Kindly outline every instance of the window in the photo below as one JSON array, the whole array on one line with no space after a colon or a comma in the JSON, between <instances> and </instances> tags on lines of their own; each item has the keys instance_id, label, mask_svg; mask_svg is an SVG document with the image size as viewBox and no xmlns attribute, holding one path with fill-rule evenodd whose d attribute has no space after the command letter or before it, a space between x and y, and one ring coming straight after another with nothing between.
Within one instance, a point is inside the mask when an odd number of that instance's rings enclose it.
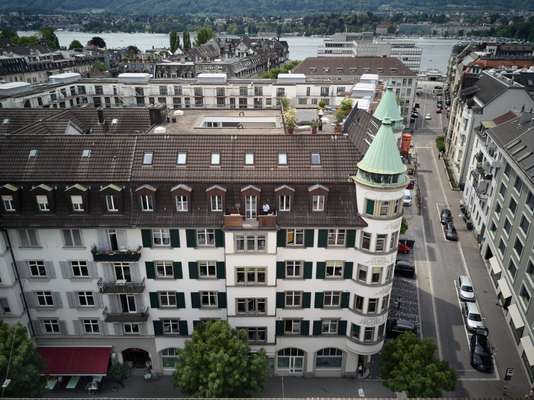
<instances>
[{"instance_id":1,"label":"window","mask_svg":"<svg viewBox=\"0 0 534 400\"><path fill-rule=\"evenodd\" d=\"M50 211L48 200L48 197L45 195L37 195L36 198L39 210L43 212L47 212Z\"/></svg>"},{"instance_id":2,"label":"window","mask_svg":"<svg viewBox=\"0 0 534 400\"><path fill-rule=\"evenodd\" d=\"M527 273L530 278L534 278L534 262L531 260L529 260L528 263L526 270Z\"/></svg>"},{"instance_id":3,"label":"window","mask_svg":"<svg viewBox=\"0 0 534 400\"><path fill-rule=\"evenodd\" d=\"M211 165L220 165L220 153L212 153L211 156Z\"/></svg>"},{"instance_id":4,"label":"window","mask_svg":"<svg viewBox=\"0 0 534 400\"><path fill-rule=\"evenodd\" d=\"M345 246L345 242L346 230L342 229L329 229L328 232L328 246Z\"/></svg>"},{"instance_id":5,"label":"window","mask_svg":"<svg viewBox=\"0 0 534 400\"><path fill-rule=\"evenodd\" d=\"M80 212L84 211L83 204L83 199L81 195L72 195L71 198L71 202L73 211Z\"/></svg>"},{"instance_id":6,"label":"window","mask_svg":"<svg viewBox=\"0 0 534 400\"><path fill-rule=\"evenodd\" d=\"M501 239L499 243L499 244L498 248L501 254L502 255L503 255L506 249L506 247L502 239Z\"/></svg>"},{"instance_id":7,"label":"window","mask_svg":"<svg viewBox=\"0 0 534 400\"><path fill-rule=\"evenodd\" d=\"M363 282L367 282L367 277L368 267L364 265L358 264L357 275L357 280Z\"/></svg>"},{"instance_id":8,"label":"window","mask_svg":"<svg viewBox=\"0 0 534 400\"><path fill-rule=\"evenodd\" d=\"M138 323L124 323L123 326L123 333L126 335L139 335L140 333L140 324Z\"/></svg>"},{"instance_id":9,"label":"window","mask_svg":"<svg viewBox=\"0 0 534 400\"><path fill-rule=\"evenodd\" d=\"M286 291L285 294L285 306L288 307L302 307L302 292L298 291Z\"/></svg>"},{"instance_id":10,"label":"window","mask_svg":"<svg viewBox=\"0 0 534 400\"><path fill-rule=\"evenodd\" d=\"M200 292L201 306L202 307L217 307L217 292L213 291L207 291L205 292Z\"/></svg>"},{"instance_id":11,"label":"window","mask_svg":"<svg viewBox=\"0 0 534 400\"><path fill-rule=\"evenodd\" d=\"M213 229L197 229L197 246L215 246L215 230Z\"/></svg>"},{"instance_id":12,"label":"window","mask_svg":"<svg viewBox=\"0 0 534 400\"><path fill-rule=\"evenodd\" d=\"M357 295L355 295L354 300L354 309L360 312L363 312L364 302L364 297Z\"/></svg>"},{"instance_id":13,"label":"window","mask_svg":"<svg viewBox=\"0 0 534 400\"><path fill-rule=\"evenodd\" d=\"M153 159L153 153L151 152L145 152L143 158L143 165L152 165Z\"/></svg>"},{"instance_id":14,"label":"window","mask_svg":"<svg viewBox=\"0 0 534 400\"><path fill-rule=\"evenodd\" d=\"M526 201L526 205L527 205L531 212L534 211L534 197L533 193L530 192L527 197Z\"/></svg>"},{"instance_id":15,"label":"window","mask_svg":"<svg viewBox=\"0 0 534 400\"><path fill-rule=\"evenodd\" d=\"M391 251L398 248L398 237L399 233L400 232L396 231L392 233L390 237L390 243L389 250Z\"/></svg>"},{"instance_id":16,"label":"window","mask_svg":"<svg viewBox=\"0 0 534 400\"><path fill-rule=\"evenodd\" d=\"M168 229L152 229L152 233L153 245L156 246L170 246L170 233Z\"/></svg>"},{"instance_id":17,"label":"window","mask_svg":"<svg viewBox=\"0 0 534 400\"><path fill-rule=\"evenodd\" d=\"M183 152L179 152L177 155L177 159L176 164L179 165L185 165L187 160L187 153Z\"/></svg>"},{"instance_id":18,"label":"window","mask_svg":"<svg viewBox=\"0 0 534 400\"><path fill-rule=\"evenodd\" d=\"M246 331L247 333L247 337L249 342L266 342L267 340L267 328L265 327L247 327L243 328L239 328L237 329L242 329Z\"/></svg>"},{"instance_id":19,"label":"window","mask_svg":"<svg viewBox=\"0 0 534 400\"><path fill-rule=\"evenodd\" d=\"M285 264L285 278L303 278L303 268L304 264L303 261L286 261Z\"/></svg>"},{"instance_id":20,"label":"window","mask_svg":"<svg viewBox=\"0 0 534 400\"><path fill-rule=\"evenodd\" d=\"M505 184L503 183L501 183L499 190L499 192L503 199L506 195L506 191L507 189Z\"/></svg>"},{"instance_id":21,"label":"window","mask_svg":"<svg viewBox=\"0 0 534 400\"><path fill-rule=\"evenodd\" d=\"M177 352L175 348L168 348L161 351L162 364L162 368L175 369L178 363L178 357Z\"/></svg>"},{"instance_id":22,"label":"window","mask_svg":"<svg viewBox=\"0 0 534 400\"><path fill-rule=\"evenodd\" d=\"M382 312L386 311L389 305L389 295L387 295L382 298L381 311Z\"/></svg>"},{"instance_id":23,"label":"window","mask_svg":"<svg viewBox=\"0 0 534 400\"><path fill-rule=\"evenodd\" d=\"M236 235L236 250L240 252L250 252L265 251L266 247L266 237L263 235Z\"/></svg>"},{"instance_id":24,"label":"window","mask_svg":"<svg viewBox=\"0 0 534 400\"><path fill-rule=\"evenodd\" d=\"M165 335L178 335L179 333L179 320L175 319L164 319L160 321L162 321L163 333Z\"/></svg>"},{"instance_id":25,"label":"window","mask_svg":"<svg viewBox=\"0 0 534 400\"><path fill-rule=\"evenodd\" d=\"M304 246L304 229L288 229L286 233L286 245L289 246Z\"/></svg>"},{"instance_id":26,"label":"window","mask_svg":"<svg viewBox=\"0 0 534 400\"><path fill-rule=\"evenodd\" d=\"M353 323L351 326L351 337L354 339L358 340L360 339L360 335L361 327L358 325Z\"/></svg>"},{"instance_id":27,"label":"window","mask_svg":"<svg viewBox=\"0 0 534 400\"><path fill-rule=\"evenodd\" d=\"M285 95L285 88L277 88L277 89L276 93L277 97L284 97Z\"/></svg>"},{"instance_id":28,"label":"window","mask_svg":"<svg viewBox=\"0 0 534 400\"><path fill-rule=\"evenodd\" d=\"M325 319L321 321L321 334L326 335L334 335L338 334L338 332L339 320L333 319Z\"/></svg>"},{"instance_id":29,"label":"window","mask_svg":"<svg viewBox=\"0 0 534 400\"><path fill-rule=\"evenodd\" d=\"M365 250L370 250L371 240L371 233L366 232L362 232L361 241L361 248Z\"/></svg>"},{"instance_id":30,"label":"window","mask_svg":"<svg viewBox=\"0 0 534 400\"><path fill-rule=\"evenodd\" d=\"M84 278L89 277L89 272L88 268L87 263L86 261L71 261L71 268L73 277L78 278Z\"/></svg>"},{"instance_id":31,"label":"window","mask_svg":"<svg viewBox=\"0 0 534 400\"><path fill-rule=\"evenodd\" d=\"M523 184L521 178L518 176L517 175L514 184L514 188L520 195L522 187Z\"/></svg>"},{"instance_id":32,"label":"window","mask_svg":"<svg viewBox=\"0 0 534 400\"><path fill-rule=\"evenodd\" d=\"M41 320L42 326L45 333L50 334L56 334L60 333L59 321L56 319L43 319L45 320Z\"/></svg>"},{"instance_id":33,"label":"window","mask_svg":"<svg viewBox=\"0 0 534 400\"><path fill-rule=\"evenodd\" d=\"M266 304L267 300L264 298L236 298L237 310L237 314L266 314Z\"/></svg>"},{"instance_id":34,"label":"window","mask_svg":"<svg viewBox=\"0 0 534 400\"><path fill-rule=\"evenodd\" d=\"M321 164L321 160L320 153L316 152L312 153L311 154L311 164L314 165L319 165Z\"/></svg>"},{"instance_id":35,"label":"window","mask_svg":"<svg viewBox=\"0 0 534 400\"><path fill-rule=\"evenodd\" d=\"M377 298L369 298L368 303L367 313L376 313L378 309L378 303L379 299Z\"/></svg>"},{"instance_id":36,"label":"window","mask_svg":"<svg viewBox=\"0 0 534 400\"><path fill-rule=\"evenodd\" d=\"M312 211L324 211L325 201L325 195L313 195L312 198Z\"/></svg>"},{"instance_id":37,"label":"window","mask_svg":"<svg viewBox=\"0 0 534 400\"><path fill-rule=\"evenodd\" d=\"M170 278L174 278L174 272L173 265L172 261L155 261L155 270L157 278L163 279Z\"/></svg>"},{"instance_id":38,"label":"window","mask_svg":"<svg viewBox=\"0 0 534 400\"><path fill-rule=\"evenodd\" d=\"M521 288L520 295L521 300L523 304L524 309L528 308L531 297L530 293L529 293L524 284L523 284Z\"/></svg>"},{"instance_id":39,"label":"window","mask_svg":"<svg viewBox=\"0 0 534 400\"><path fill-rule=\"evenodd\" d=\"M13 196L11 195L2 195L1 197L4 211L9 212L14 212L15 210Z\"/></svg>"},{"instance_id":40,"label":"window","mask_svg":"<svg viewBox=\"0 0 534 400\"><path fill-rule=\"evenodd\" d=\"M39 245L37 237L37 234L35 229L19 229L17 231L20 243L20 247L38 247Z\"/></svg>"},{"instance_id":41,"label":"window","mask_svg":"<svg viewBox=\"0 0 534 400\"><path fill-rule=\"evenodd\" d=\"M503 228L507 235L508 236L510 235L511 229L511 224L507 217L503 226Z\"/></svg>"},{"instance_id":42,"label":"window","mask_svg":"<svg viewBox=\"0 0 534 400\"><path fill-rule=\"evenodd\" d=\"M40 260L38 261L28 261L28 266L30 270L30 273L32 277L42 278L43 277L47 277L47 272L44 263L45 262Z\"/></svg>"},{"instance_id":43,"label":"window","mask_svg":"<svg viewBox=\"0 0 534 400\"><path fill-rule=\"evenodd\" d=\"M344 262L340 261L327 261L326 263L325 274L325 278L330 279L338 279L343 278L343 276Z\"/></svg>"},{"instance_id":44,"label":"window","mask_svg":"<svg viewBox=\"0 0 534 400\"><path fill-rule=\"evenodd\" d=\"M106 195L105 198L106 204L106 208L108 212L116 212L118 211L117 204L118 204L117 199L115 195Z\"/></svg>"},{"instance_id":45,"label":"window","mask_svg":"<svg viewBox=\"0 0 534 400\"><path fill-rule=\"evenodd\" d=\"M287 165L288 163L287 153L278 153L278 165Z\"/></svg>"},{"instance_id":46,"label":"window","mask_svg":"<svg viewBox=\"0 0 534 400\"><path fill-rule=\"evenodd\" d=\"M379 215L382 216L388 216L389 214L390 202L388 201L382 201L378 204L380 204L379 211Z\"/></svg>"},{"instance_id":47,"label":"window","mask_svg":"<svg viewBox=\"0 0 534 400\"><path fill-rule=\"evenodd\" d=\"M53 296L51 292L49 291L38 291L36 292L35 292L37 299L38 306L49 307L54 305Z\"/></svg>"},{"instance_id":48,"label":"window","mask_svg":"<svg viewBox=\"0 0 534 400\"><path fill-rule=\"evenodd\" d=\"M91 307L95 306L95 302L93 293L90 291L78 291L77 294L78 300L78 304L82 307Z\"/></svg>"},{"instance_id":49,"label":"window","mask_svg":"<svg viewBox=\"0 0 534 400\"><path fill-rule=\"evenodd\" d=\"M382 267L372 267L371 282L372 283L379 283L381 282L382 272Z\"/></svg>"},{"instance_id":50,"label":"window","mask_svg":"<svg viewBox=\"0 0 534 400\"><path fill-rule=\"evenodd\" d=\"M279 211L290 211L291 205L291 196L287 195L280 195L279 198Z\"/></svg>"},{"instance_id":51,"label":"window","mask_svg":"<svg viewBox=\"0 0 534 400\"><path fill-rule=\"evenodd\" d=\"M154 211L154 208L152 195L144 195L140 196L141 203L141 207L142 211L146 212L150 212Z\"/></svg>"},{"instance_id":52,"label":"window","mask_svg":"<svg viewBox=\"0 0 534 400\"><path fill-rule=\"evenodd\" d=\"M386 247L387 235L385 234L378 234L376 238L375 249L376 252L384 252L386 251Z\"/></svg>"},{"instance_id":53,"label":"window","mask_svg":"<svg viewBox=\"0 0 534 400\"><path fill-rule=\"evenodd\" d=\"M81 234L79 229L62 229L65 247L81 247L83 246L81 238Z\"/></svg>"},{"instance_id":54,"label":"window","mask_svg":"<svg viewBox=\"0 0 534 400\"><path fill-rule=\"evenodd\" d=\"M363 341L365 342L369 342L373 341L374 337L374 333L375 327L366 327L364 330L364 336Z\"/></svg>"},{"instance_id":55,"label":"window","mask_svg":"<svg viewBox=\"0 0 534 400\"><path fill-rule=\"evenodd\" d=\"M496 204L495 210L495 214L496 212L497 216L499 216L502 208L500 203L498 201Z\"/></svg>"},{"instance_id":56,"label":"window","mask_svg":"<svg viewBox=\"0 0 534 400\"><path fill-rule=\"evenodd\" d=\"M166 291L164 292L160 292L158 293L159 299L159 303L160 307L171 307L175 308L176 306L176 292Z\"/></svg>"},{"instance_id":57,"label":"window","mask_svg":"<svg viewBox=\"0 0 534 400\"><path fill-rule=\"evenodd\" d=\"M390 264L387 266L386 277L386 282L389 282L393 278L394 264Z\"/></svg>"},{"instance_id":58,"label":"window","mask_svg":"<svg viewBox=\"0 0 534 400\"><path fill-rule=\"evenodd\" d=\"M0 314L3 313L11 313L11 309L7 298L0 298Z\"/></svg>"},{"instance_id":59,"label":"window","mask_svg":"<svg viewBox=\"0 0 534 400\"><path fill-rule=\"evenodd\" d=\"M81 322L83 327L84 333L89 334L96 334L100 333L99 321L96 319L82 319Z\"/></svg>"},{"instance_id":60,"label":"window","mask_svg":"<svg viewBox=\"0 0 534 400\"><path fill-rule=\"evenodd\" d=\"M523 215L520 222L520 227L522 231L525 235L527 235L529 227L529 223L527 218Z\"/></svg>"},{"instance_id":61,"label":"window","mask_svg":"<svg viewBox=\"0 0 534 400\"><path fill-rule=\"evenodd\" d=\"M324 291L323 306L326 307L340 307L341 305L341 292L339 291L326 291L325 293Z\"/></svg>"},{"instance_id":62,"label":"window","mask_svg":"<svg viewBox=\"0 0 534 400\"><path fill-rule=\"evenodd\" d=\"M215 212L219 212L223 210L222 197L221 195L211 195L210 198L211 211Z\"/></svg>"},{"instance_id":63,"label":"window","mask_svg":"<svg viewBox=\"0 0 534 400\"><path fill-rule=\"evenodd\" d=\"M334 369L338 369L342 367L343 353L340 349L334 348L325 348L317 352L316 361L316 368Z\"/></svg>"},{"instance_id":64,"label":"window","mask_svg":"<svg viewBox=\"0 0 534 400\"><path fill-rule=\"evenodd\" d=\"M509 205L509 209L513 215L516 211L517 207L517 203L514 198L511 198L510 201Z\"/></svg>"},{"instance_id":65,"label":"window","mask_svg":"<svg viewBox=\"0 0 534 400\"><path fill-rule=\"evenodd\" d=\"M523 244L517 237L514 244L514 248L519 258L521 257L523 248Z\"/></svg>"},{"instance_id":66,"label":"window","mask_svg":"<svg viewBox=\"0 0 534 400\"><path fill-rule=\"evenodd\" d=\"M517 268L513 260L511 258L509 262L508 270L513 280L513 277L514 279L517 272Z\"/></svg>"},{"instance_id":67,"label":"window","mask_svg":"<svg viewBox=\"0 0 534 400\"><path fill-rule=\"evenodd\" d=\"M216 278L217 276L216 266L216 262L214 261L199 261L198 264L199 274L199 278L203 279L207 279Z\"/></svg>"},{"instance_id":68,"label":"window","mask_svg":"<svg viewBox=\"0 0 534 400\"><path fill-rule=\"evenodd\" d=\"M188 200L187 196L183 195L179 195L177 196L176 197L176 210L179 212L187 212L188 210Z\"/></svg>"},{"instance_id":69,"label":"window","mask_svg":"<svg viewBox=\"0 0 534 400\"><path fill-rule=\"evenodd\" d=\"M236 285L266 285L266 268L262 267L236 267Z\"/></svg>"},{"instance_id":70,"label":"window","mask_svg":"<svg viewBox=\"0 0 534 400\"><path fill-rule=\"evenodd\" d=\"M284 322L284 334L289 335L300 335L301 331L301 320L299 319L286 319L282 322Z\"/></svg>"},{"instance_id":71,"label":"window","mask_svg":"<svg viewBox=\"0 0 534 400\"><path fill-rule=\"evenodd\" d=\"M245 165L253 165L254 163L254 153L245 153Z\"/></svg>"}]
</instances>

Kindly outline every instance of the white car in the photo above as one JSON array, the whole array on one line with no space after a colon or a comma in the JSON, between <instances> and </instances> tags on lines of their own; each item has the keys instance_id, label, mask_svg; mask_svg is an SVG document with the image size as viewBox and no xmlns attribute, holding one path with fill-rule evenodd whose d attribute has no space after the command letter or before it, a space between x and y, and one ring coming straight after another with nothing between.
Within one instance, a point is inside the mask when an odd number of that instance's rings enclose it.
<instances>
[{"instance_id":1,"label":"white car","mask_svg":"<svg viewBox=\"0 0 534 400\"><path fill-rule=\"evenodd\" d=\"M425 120L431 120L432 118L430 113L426 113L428 114L425 114Z\"/></svg>"},{"instance_id":2,"label":"white car","mask_svg":"<svg viewBox=\"0 0 534 400\"><path fill-rule=\"evenodd\" d=\"M472 283L468 277L464 275L458 277L458 286L459 298L463 301L470 302L474 302L475 300L475 295Z\"/></svg>"},{"instance_id":3,"label":"white car","mask_svg":"<svg viewBox=\"0 0 534 400\"><path fill-rule=\"evenodd\" d=\"M412 194L410 190L406 189L404 192L403 203L404 206L409 207L412 205Z\"/></svg>"},{"instance_id":4,"label":"white car","mask_svg":"<svg viewBox=\"0 0 534 400\"><path fill-rule=\"evenodd\" d=\"M486 330L486 327L479 310L477 304L473 302L467 302L469 303L464 303L465 305L464 315L466 323L466 326L469 331L474 331L478 329Z\"/></svg>"}]
</instances>

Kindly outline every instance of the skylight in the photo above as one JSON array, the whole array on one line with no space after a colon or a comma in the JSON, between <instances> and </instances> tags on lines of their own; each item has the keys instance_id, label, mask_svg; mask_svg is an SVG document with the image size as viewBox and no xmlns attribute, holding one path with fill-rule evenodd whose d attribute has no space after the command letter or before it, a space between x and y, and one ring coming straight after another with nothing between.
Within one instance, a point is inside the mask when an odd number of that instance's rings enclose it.
<instances>
[{"instance_id":1,"label":"skylight","mask_svg":"<svg viewBox=\"0 0 534 400\"><path fill-rule=\"evenodd\" d=\"M118 120L117 118L113 118L111 122L111 125L116 125L118 124Z\"/></svg>"},{"instance_id":2,"label":"skylight","mask_svg":"<svg viewBox=\"0 0 534 400\"><path fill-rule=\"evenodd\" d=\"M38 153L38 150L36 149L31 149L29 153L29 157L36 157Z\"/></svg>"},{"instance_id":3,"label":"skylight","mask_svg":"<svg viewBox=\"0 0 534 400\"><path fill-rule=\"evenodd\" d=\"M321 163L320 153L316 152L312 153L311 154L311 164L314 165L320 165Z\"/></svg>"},{"instance_id":4,"label":"skylight","mask_svg":"<svg viewBox=\"0 0 534 400\"><path fill-rule=\"evenodd\" d=\"M152 165L153 157L153 153L151 152L146 152L148 153L144 153L143 162L144 165Z\"/></svg>"},{"instance_id":5,"label":"skylight","mask_svg":"<svg viewBox=\"0 0 534 400\"><path fill-rule=\"evenodd\" d=\"M214 165L220 165L220 153L212 153L211 156L211 164Z\"/></svg>"},{"instance_id":6,"label":"skylight","mask_svg":"<svg viewBox=\"0 0 534 400\"><path fill-rule=\"evenodd\" d=\"M4 125L9 123L10 122L9 118L5 118L4 117L3 122Z\"/></svg>"},{"instance_id":7,"label":"skylight","mask_svg":"<svg viewBox=\"0 0 534 400\"><path fill-rule=\"evenodd\" d=\"M245 156L245 165L253 165L254 163L254 153L246 153Z\"/></svg>"},{"instance_id":8,"label":"skylight","mask_svg":"<svg viewBox=\"0 0 534 400\"><path fill-rule=\"evenodd\" d=\"M91 154L91 150L89 149L83 149L82 153L82 157L85 158L89 158Z\"/></svg>"},{"instance_id":9,"label":"skylight","mask_svg":"<svg viewBox=\"0 0 534 400\"><path fill-rule=\"evenodd\" d=\"M187 153L183 152L179 152L177 155L177 162L176 160L177 165L185 165L187 161Z\"/></svg>"},{"instance_id":10,"label":"skylight","mask_svg":"<svg viewBox=\"0 0 534 400\"><path fill-rule=\"evenodd\" d=\"M281 165L287 165L288 161L287 160L287 153L278 153L278 164Z\"/></svg>"}]
</instances>

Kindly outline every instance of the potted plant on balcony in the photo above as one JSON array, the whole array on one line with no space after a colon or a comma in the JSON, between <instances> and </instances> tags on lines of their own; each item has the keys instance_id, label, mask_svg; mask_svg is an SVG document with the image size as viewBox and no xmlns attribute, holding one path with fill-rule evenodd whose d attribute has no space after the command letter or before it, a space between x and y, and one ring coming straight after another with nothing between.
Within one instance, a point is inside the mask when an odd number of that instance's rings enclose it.
<instances>
[{"instance_id":1,"label":"potted plant on balcony","mask_svg":"<svg viewBox=\"0 0 534 400\"><path fill-rule=\"evenodd\" d=\"M287 130L289 134L293 134L294 130L296 126L296 110L293 108L289 108L284 111L283 116Z\"/></svg>"}]
</instances>

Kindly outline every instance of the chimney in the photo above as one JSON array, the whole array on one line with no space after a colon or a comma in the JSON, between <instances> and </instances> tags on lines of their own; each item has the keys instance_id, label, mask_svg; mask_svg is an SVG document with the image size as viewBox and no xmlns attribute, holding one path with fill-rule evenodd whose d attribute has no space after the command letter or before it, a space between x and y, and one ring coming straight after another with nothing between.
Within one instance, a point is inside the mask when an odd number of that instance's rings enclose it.
<instances>
[{"instance_id":1,"label":"chimney","mask_svg":"<svg viewBox=\"0 0 534 400\"><path fill-rule=\"evenodd\" d=\"M103 109L104 108L101 107L97 108L97 112L98 118L99 123L102 124L104 123L104 116Z\"/></svg>"}]
</instances>

